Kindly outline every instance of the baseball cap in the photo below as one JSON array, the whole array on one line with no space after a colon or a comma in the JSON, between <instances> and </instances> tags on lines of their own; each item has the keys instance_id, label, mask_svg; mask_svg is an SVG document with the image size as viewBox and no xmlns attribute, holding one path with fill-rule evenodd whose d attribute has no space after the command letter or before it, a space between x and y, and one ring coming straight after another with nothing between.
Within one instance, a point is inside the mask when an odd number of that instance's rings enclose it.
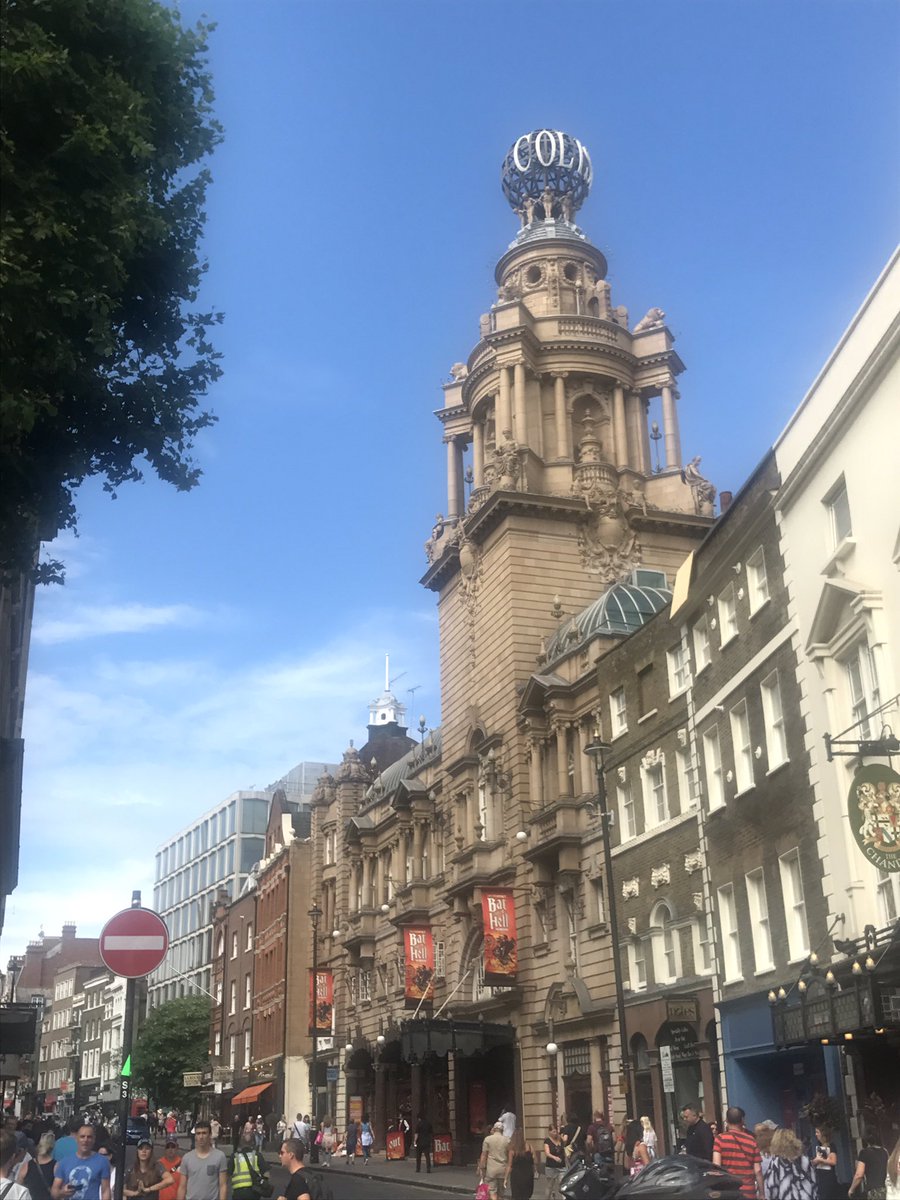
<instances>
[{"instance_id":1,"label":"baseball cap","mask_svg":"<svg viewBox=\"0 0 900 1200\"><path fill-rule=\"evenodd\" d=\"M178 1146L178 1143L176 1139L172 1137L166 1139L165 1146Z\"/></svg>"},{"instance_id":2,"label":"baseball cap","mask_svg":"<svg viewBox=\"0 0 900 1200\"><path fill-rule=\"evenodd\" d=\"M141 1138L137 1143L137 1147L148 1146L152 1148L152 1141L148 1138Z\"/></svg>"}]
</instances>

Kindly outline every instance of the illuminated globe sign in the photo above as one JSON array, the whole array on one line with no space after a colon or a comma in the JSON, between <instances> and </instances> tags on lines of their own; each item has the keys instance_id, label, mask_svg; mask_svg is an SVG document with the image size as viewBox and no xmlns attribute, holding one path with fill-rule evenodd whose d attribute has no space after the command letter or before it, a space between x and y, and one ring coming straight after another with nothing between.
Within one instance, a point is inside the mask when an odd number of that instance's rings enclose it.
<instances>
[{"instance_id":1,"label":"illuminated globe sign","mask_svg":"<svg viewBox=\"0 0 900 1200\"><path fill-rule=\"evenodd\" d=\"M580 141L561 131L542 129L522 135L513 143L504 160L501 176L502 190L515 212L524 213L528 223L535 218L563 217L568 220L583 203L589 191L592 179L592 168L589 153Z\"/></svg>"}]
</instances>

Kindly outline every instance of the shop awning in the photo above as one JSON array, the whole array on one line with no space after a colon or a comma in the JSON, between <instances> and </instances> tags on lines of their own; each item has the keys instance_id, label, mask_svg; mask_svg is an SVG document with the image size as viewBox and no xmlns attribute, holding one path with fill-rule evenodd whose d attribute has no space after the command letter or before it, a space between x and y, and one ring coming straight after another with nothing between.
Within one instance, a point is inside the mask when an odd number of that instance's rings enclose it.
<instances>
[{"instance_id":1,"label":"shop awning","mask_svg":"<svg viewBox=\"0 0 900 1200\"><path fill-rule=\"evenodd\" d=\"M231 1100L233 1106L254 1101L268 1088L272 1086L271 1082L250 1086L237 1093Z\"/></svg>"}]
</instances>

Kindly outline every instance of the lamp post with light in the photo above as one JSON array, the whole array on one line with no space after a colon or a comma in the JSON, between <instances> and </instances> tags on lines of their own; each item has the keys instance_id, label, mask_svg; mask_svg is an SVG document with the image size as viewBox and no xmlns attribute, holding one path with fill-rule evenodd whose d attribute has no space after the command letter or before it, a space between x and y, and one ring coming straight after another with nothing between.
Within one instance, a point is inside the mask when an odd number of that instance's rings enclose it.
<instances>
[{"instance_id":1,"label":"lamp post with light","mask_svg":"<svg viewBox=\"0 0 900 1200\"><path fill-rule=\"evenodd\" d=\"M312 948L312 984L310 1001L312 1006L311 1019L312 1031L311 1098L311 1109L313 1129L318 1129L318 1085L317 1072L318 1050L318 926L324 913L315 899L308 915L312 924L313 943Z\"/></svg>"},{"instance_id":2,"label":"lamp post with light","mask_svg":"<svg viewBox=\"0 0 900 1200\"><path fill-rule=\"evenodd\" d=\"M594 764L597 784L597 809L602 829L602 839L608 915L611 939L611 946L621 1053L621 1071L627 1112L631 1088L630 1067L623 982L618 942L618 924L615 888L613 884L613 868L610 837L610 814L608 810L603 758L610 746L602 741L598 730L589 744L583 748Z\"/></svg>"},{"instance_id":3,"label":"lamp post with light","mask_svg":"<svg viewBox=\"0 0 900 1200\"><path fill-rule=\"evenodd\" d=\"M552 1038L553 1034L551 1028L551 1039L545 1047L549 1062L550 1081L552 1110L552 1125L554 1129L558 1129L557 1064L558 1044Z\"/></svg>"}]
</instances>

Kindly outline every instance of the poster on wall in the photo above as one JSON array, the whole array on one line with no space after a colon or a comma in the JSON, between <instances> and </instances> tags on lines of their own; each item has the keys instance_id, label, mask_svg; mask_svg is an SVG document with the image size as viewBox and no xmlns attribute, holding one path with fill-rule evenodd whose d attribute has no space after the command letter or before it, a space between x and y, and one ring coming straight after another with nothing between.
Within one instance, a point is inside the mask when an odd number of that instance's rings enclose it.
<instances>
[{"instance_id":1,"label":"poster on wall","mask_svg":"<svg viewBox=\"0 0 900 1200\"><path fill-rule=\"evenodd\" d=\"M431 930L426 927L406 927L404 931L405 965L405 1002L407 1008L417 1008L420 1003L432 994L432 985L434 974L434 946Z\"/></svg>"},{"instance_id":2,"label":"poster on wall","mask_svg":"<svg viewBox=\"0 0 900 1200\"><path fill-rule=\"evenodd\" d=\"M854 775L849 794L848 815L855 839L862 853L877 867L886 872L900 872L900 774L885 765L862 766Z\"/></svg>"},{"instance_id":3,"label":"poster on wall","mask_svg":"<svg viewBox=\"0 0 900 1200\"><path fill-rule=\"evenodd\" d=\"M331 1034L332 1030L334 1002L333 972L329 969L314 972L310 969L310 1003L309 1010L310 1016L308 1032L310 1036Z\"/></svg>"},{"instance_id":4,"label":"poster on wall","mask_svg":"<svg viewBox=\"0 0 900 1200\"><path fill-rule=\"evenodd\" d=\"M518 962L515 909L513 893L510 889L497 889L482 892L482 909L484 936L484 970L485 984L489 986L513 985L516 980Z\"/></svg>"}]
</instances>

